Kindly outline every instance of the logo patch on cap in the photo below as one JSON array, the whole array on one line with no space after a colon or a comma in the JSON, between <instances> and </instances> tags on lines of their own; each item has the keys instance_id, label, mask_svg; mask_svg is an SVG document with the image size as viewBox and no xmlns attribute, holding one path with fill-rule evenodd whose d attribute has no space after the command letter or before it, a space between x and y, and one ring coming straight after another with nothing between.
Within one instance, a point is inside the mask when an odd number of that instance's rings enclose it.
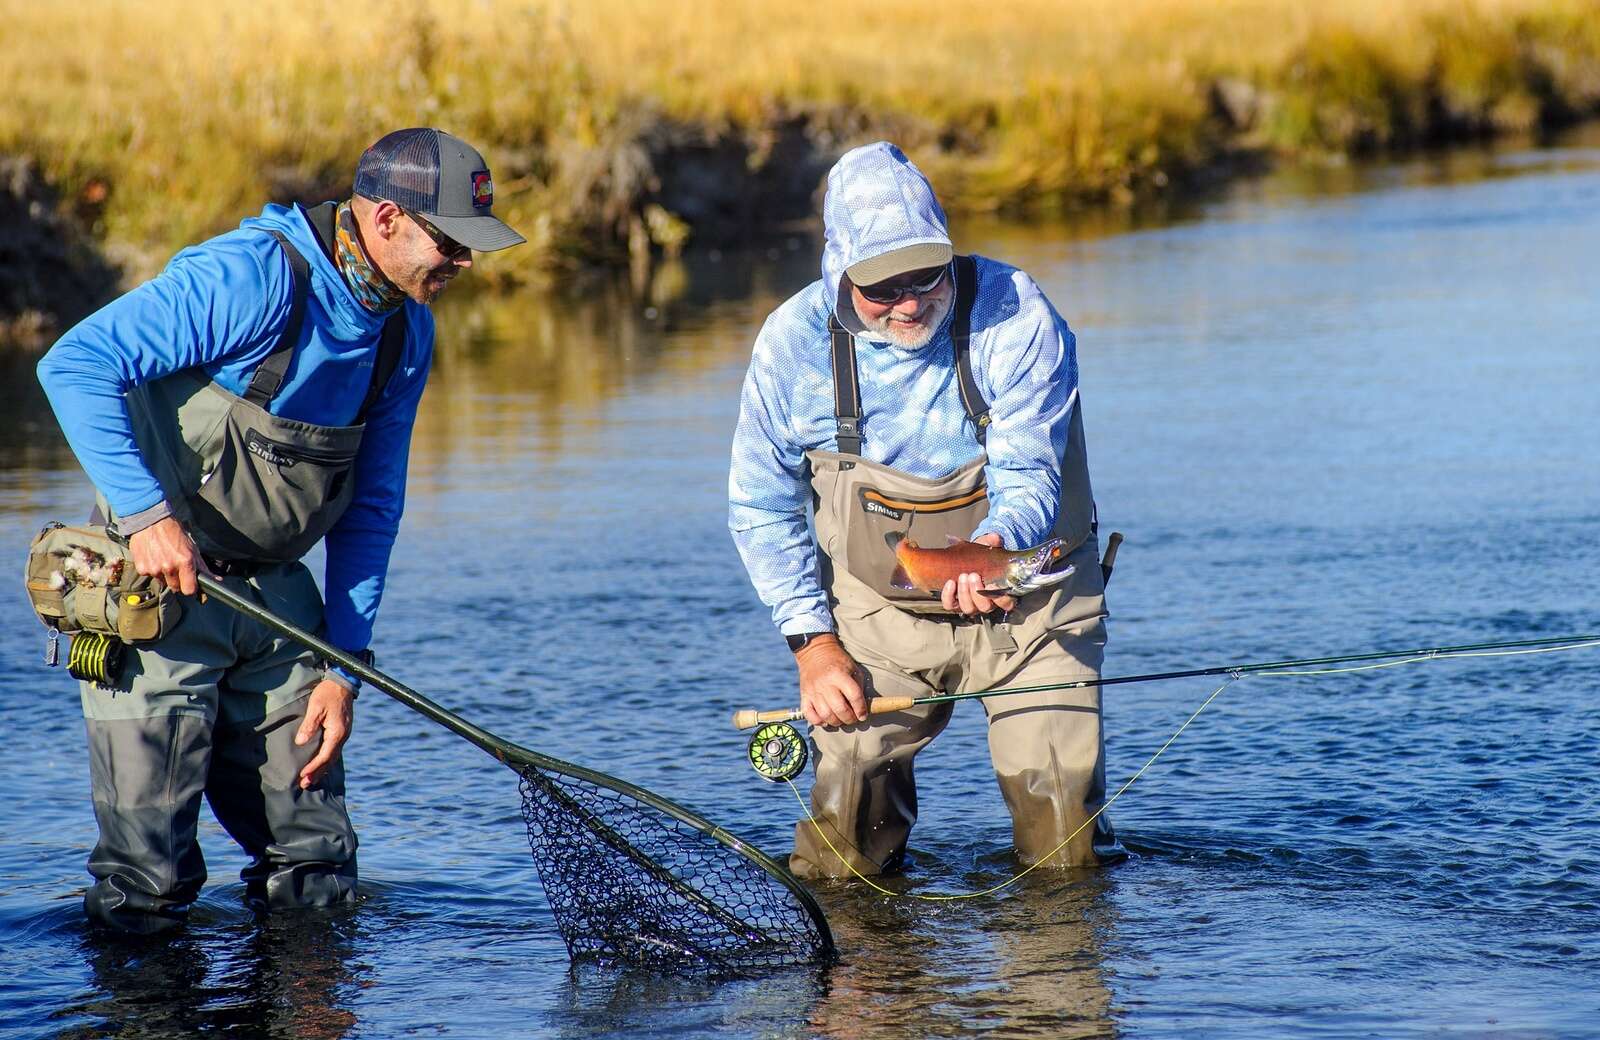
<instances>
[{"instance_id":1,"label":"logo patch on cap","mask_svg":"<svg viewBox=\"0 0 1600 1040\"><path fill-rule=\"evenodd\" d=\"M475 207L484 208L492 206L493 200L493 185L489 171L480 171L472 173L472 203Z\"/></svg>"}]
</instances>

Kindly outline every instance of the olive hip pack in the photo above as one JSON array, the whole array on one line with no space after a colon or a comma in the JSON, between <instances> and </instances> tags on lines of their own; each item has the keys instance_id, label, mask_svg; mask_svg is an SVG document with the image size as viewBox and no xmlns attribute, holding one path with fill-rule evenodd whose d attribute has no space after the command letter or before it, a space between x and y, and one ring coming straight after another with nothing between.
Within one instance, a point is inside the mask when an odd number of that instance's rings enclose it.
<instances>
[{"instance_id":1,"label":"olive hip pack","mask_svg":"<svg viewBox=\"0 0 1600 1040\"><path fill-rule=\"evenodd\" d=\"M26 572L26 587L31 606L42 622L55 632L70 634L89 632L112 637L129 644L154 642L174 628L182 611L179 599L159 579L139 575L125 545L108 534L102 526L69 526L53 522L40 531L29 547Z\"/></svg>"}]
</instances>

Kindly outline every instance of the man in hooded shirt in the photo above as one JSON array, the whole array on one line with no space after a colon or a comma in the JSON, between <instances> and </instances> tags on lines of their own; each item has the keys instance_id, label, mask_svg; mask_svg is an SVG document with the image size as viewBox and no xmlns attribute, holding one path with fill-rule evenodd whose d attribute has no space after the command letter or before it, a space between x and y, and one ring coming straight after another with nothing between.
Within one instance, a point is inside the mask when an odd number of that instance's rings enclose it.
<instances>
[{"instance_id":1,"label":"man in hooded shirt","mask_svg":"<svg viewBox=\"0 0 1600 1040\"><path fill-rule=\"evenodd\" d=\"M197 572L207 572L302 628L318 630L335 646L371 660L367 650L403 505L409 439L434 348L432 302L479 251L503 249L524 239L492 214L493 188L488 166L472 146L434 128L412 128L388 134L361 155L351 199L310 208L270 205L235 230L178 253L162 273L69 329L40 362L37 371L69 443L98 491L96 516L125 540L136 570L183 594L181 620L158 641L129 648L121 671L106 684L81 683L99 841L90 856L85 910L93 920L127 932L158 933L181 923L207 876L196 833L201 796L252 859L242 875L250 903L259 908L334 904L355 895L357 840L345 808L341 749L350 734L358 680L223 604L197 597ZM300 556L326 539L325 604Z\"/></svg>"},{"instance_id":2,"label":"man in hooded shirt","mask_svg":"<svg viewBox=\"0 0 1600 1040\"><path fill-rule=\"evenodd\" d=\"M1084 444L1074 335L1028 274L990 258L955 256L942 210L926 178L896 146L883 141L847 152L828 173L822 277L773 311L758 336L743 390L730 471L730 528L748 574L797 660L801 702L817 750L811 820L798 825L791 867L800 876L870 875L900 869L917 811L913 759L949 722L950 703L868 717L867 699L1099 680L1105 639L1103 587ZM1022 862L1085 867L1120 854L1104 814L1104 769L1099 686L985 698L992 763L1012 816L1014 847ZM897 586L892 544L901 534L928 548L959 538L1016 550L1062 537L1070 577L1019 597L990 595L977 574L963 574L934 595Z\"/></svg>"}]
</instances>

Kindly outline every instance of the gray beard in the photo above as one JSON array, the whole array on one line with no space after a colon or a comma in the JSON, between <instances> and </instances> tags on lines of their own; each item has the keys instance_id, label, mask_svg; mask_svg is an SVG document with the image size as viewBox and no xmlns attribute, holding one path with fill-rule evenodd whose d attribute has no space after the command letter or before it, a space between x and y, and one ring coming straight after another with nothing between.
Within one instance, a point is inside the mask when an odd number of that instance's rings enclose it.
<instances>
[{"instance_id":1,"label":"gray beard","mask_svg":"<svg viewBox=\"0 0 1600 1040\"><path fill-rule=\"evenodd\" d=\"M930 307L922 320L913 326L898 322L892 322L885 318L870 322L857 308L856 313L865 330L873 336L901 349L911 351L919 350L930 343L953 303L953 293L949 293Z\"/></svg>"}]
</instances>

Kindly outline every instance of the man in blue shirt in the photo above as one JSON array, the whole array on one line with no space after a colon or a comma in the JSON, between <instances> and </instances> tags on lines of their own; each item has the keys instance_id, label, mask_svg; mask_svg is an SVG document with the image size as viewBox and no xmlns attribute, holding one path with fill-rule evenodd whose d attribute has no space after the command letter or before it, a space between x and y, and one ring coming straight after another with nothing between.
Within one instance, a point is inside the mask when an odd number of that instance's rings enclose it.
<instances>
[{"instance_id":1,"label":"man in blue shirt","mask_svg":"<svg viewBox=\"0 0 1600 1040\"><path fill-rule=\"evenodd\" d=\"M352 654L366 652L402 510L410 434L432 357L434 329L429 305L472 260L472 252L501 249L524 240L492 214L493 184L483 156L460 139L429 127L386 134L360 157L351 199L309 209L271 205L233 231L178 253L163 272L70 329L39 362L39 375L69 443L98 491L96 514L125 539L135 568L183 594L181 621L156 643L134 647L111 683L82 685L99 840L88 862L95 882L84 898L90 918L126 932L159 932L181 922L207 876L195 835L201 796L253 860L243 873L249 900L258 907L332 904L355 894L357 840L345 810L341 749L350 734L358 680L224 606L195 597L197 572L209 572ZM326 542L325 604L301 558L319 539Z\"/></svg>"},{"instance_id":2,"label":"man in blue shirt","mask_svg":"<svg viewBox=\"0 0 1600 1040\"><path fill-rule=\"evenodd\" d=\"M810 822L799 825L791 867L800 875L874 874L899 868L917 811L913 758L949 722L949 703L868 717L867 698L1096 681L1103 658L1105 609L1083 432L1074 335L1028 274L992 259L954 255L942 209L924 175L892 144L881 142L846 152L828 176L822 276L770 315L756 341L744 387L730 470L730 529L752 582L797 658L801 702L818 753ZM1118 853L1103 806L1104 774L1099 687L985 699L992 762L1012 815L1015 849L1025 864L1088 865ZM987 592L976 573L959 574L935 594L898 587L893 545L902 535L927 548L944 548L947 537L1018 550L1060 537L1072 573L1045 588L1016 598Z\"/></svg>"}]
</instances>

